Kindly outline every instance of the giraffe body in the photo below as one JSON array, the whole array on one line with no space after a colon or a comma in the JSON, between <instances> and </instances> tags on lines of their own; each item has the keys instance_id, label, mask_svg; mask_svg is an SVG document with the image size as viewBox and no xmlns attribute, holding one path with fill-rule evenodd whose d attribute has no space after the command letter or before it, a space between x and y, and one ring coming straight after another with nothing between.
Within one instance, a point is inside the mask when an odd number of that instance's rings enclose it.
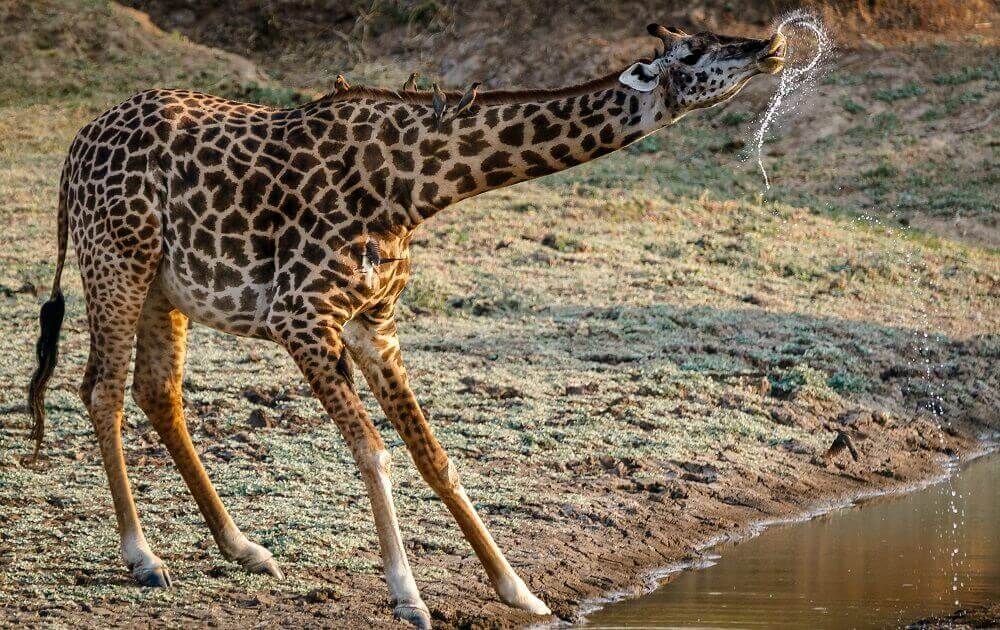
<instances>
[{"instance_id":1,"label":"giraffe body","mask_svg":"<svg viewBox=\"0 0 1000 630\"><path fill-rule=\"evenodd\" d=\"M276 341L288 351L350 446L368 491L395 614L425 628L430 618L409 568L392 501L388 452L358 398L352 376L355 362L424 477L455 517L503 602L541 615L549 612L510 566L466 496L456 470L434 436L407 381L396 334L394 307L410 275L409 242L416 228L440 210L470 196L568 168L619 149L694 110L732 97L751 75L768 71L785 49L782 41L739 40L677 34L663 56L582 85L555 90L471 93L460 116L441 118L443 102L462 96L351 87L295 109L273 109L183 90L149 90L115 107L84 127L71 145L60 182L58 263L51 301L43 307L38 369L29 394L39 444L44 420L42 394L53 367L63 304L59 287L68 238L72 235L86 295L91 351L80 392L95 427L114 501L124 560L141 585L170 586L169 572L145 541L133 500L120 444L124 386L133 348L135 352L133 395L171 453L225 557L251 571L282 575L270 553L243 535L222 504L198 458L186 428L180 390L189 318L224 332Z\"/></svg>"}]
</instances>

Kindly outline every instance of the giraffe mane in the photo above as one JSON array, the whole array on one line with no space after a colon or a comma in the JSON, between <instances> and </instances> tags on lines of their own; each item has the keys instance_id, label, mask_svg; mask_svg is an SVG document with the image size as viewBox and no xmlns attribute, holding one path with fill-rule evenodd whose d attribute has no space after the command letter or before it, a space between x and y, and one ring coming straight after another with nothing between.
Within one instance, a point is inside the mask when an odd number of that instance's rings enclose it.
<instances>
[{"instance_id":1,"label":"giraffe mane","mask_svg":"<svg viewBox=\"0 0 1000 630\"><path fill-rule=\"evenodd\" d=\"M618 84L618 78L623 69L619 69L605 75L582 83L554 88L542 88L518 90L494 90L477 92L476 105L490 105L532 102L581 95L603 88L608 88ZM329 93L312 103L326 103L362 100L368 98L398 102L419 103L432 103L433 95L432 91L406 91L370 86L352 86L348 91ZM449 91L444 93L449 101L460 99L464 92ZM638 61L649 63L649 59L642 59Z\"/></svg>"}]
</instances>

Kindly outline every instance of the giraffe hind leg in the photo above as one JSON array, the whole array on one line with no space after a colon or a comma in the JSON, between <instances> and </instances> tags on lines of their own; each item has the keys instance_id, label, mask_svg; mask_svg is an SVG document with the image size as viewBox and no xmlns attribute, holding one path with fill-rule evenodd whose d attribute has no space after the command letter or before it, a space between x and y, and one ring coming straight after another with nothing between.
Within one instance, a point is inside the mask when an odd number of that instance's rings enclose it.
<instances>
[{"instance_id":1,"label":"giraffe hind leg","mask_svg":"<svg viewBox=\"0 0 1000 630\"><path fill-rule=\"evenodd\" d=\"M99 291L89 286L87 305L91 337L90 354L80 390L81 398L89 413L98 441L113 500L123 559L140 586L167 587L172 585L169 572L160 558L152 552L142 530L127 474L121 436L125 383L132 351L137 319L147 288L120 276L102 277ZM84 273L86 287L96 281L88 282Z\"/></svg>"},{"instance_id":2,"label":"giraffe hind leg","mask_svg":"<svg viewBox=\"0 0 1000 630\"><path fill-rule=\"evenodd\" d=\"M201 511L223 556L238 563L249 572L268 574L280 579L284 576L268 549L248 540L236 525L215 490L192 443L185 420L181 393L186 343L188 318L173 307L154 284L147 298L139 320L132 395L137 404L145 413L167 448Z\"/></svg>"}]
</instances>

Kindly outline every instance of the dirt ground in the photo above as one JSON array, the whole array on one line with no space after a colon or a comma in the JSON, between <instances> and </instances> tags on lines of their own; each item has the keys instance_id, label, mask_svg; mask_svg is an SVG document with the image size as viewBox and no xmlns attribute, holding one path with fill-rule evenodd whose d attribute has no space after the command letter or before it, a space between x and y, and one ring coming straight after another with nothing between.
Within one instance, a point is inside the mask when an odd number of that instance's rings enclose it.
<instances>
[{"instance_id":1,"label":"dirt ground","mask_svg":"<svg viewBox=\"0 0 1000 630\"><path fill-rule=\"evenodd\" d=\"M560 619L575 620L582 601L638 585L648 570L698 555L707 540L860 493L906 487L939 474L942 460L975 452L1000 432L1000 261L997 124L989 119L1000 104L1000 59L995 38L980 34L907 44L844 46L815 90L766 145L766 159L775 185L765 196L756 166L739 155L775 83L761 78L729 106L702 114L595 163L464 202L424 226L413 247L415 276L405 295L401 336L415 390L483 517L514 566ZM78 126L135 90L155 85L184 85L286 105L322 88L303 62L254 63L160 30L142 15L92 0L17 2L2 17L0 87L0 315L5 351L0 354L0 625L387 627L391 618L367 499L349 454L287 357L268 344L225 336L197 325L192 331L185 390L190 429L220 494L244 532L273 551L288 578L282 582L245 574L224 562L163 448L135 405L127 404L126 456L146 534L177 582L170 591L139 590L121 565L110 497L88 421L76 393L88 345L81 288L73 266L66 275L67 315L60 362L49 393L50 424L42 463L27 467L29 421L23 397L32 366L36 316L54 267L56 185L65 148ZM537 621L500 605L451 517L415 473L403 447L366 391L364 397L391 450L401 526L419 586L436 622L443 627L513 627ZM604 70L649 46L649 38L621 39L612 24L578 43L574 56L596 51L580 68L558 55L541 82L562 83ZM432 38L425 48L343 60L352 75L397 79L435 50ZM457 71L463 53L452 41L426 75L461 85L486 65L481 54ZM860 458L822 456L839 430L853 436Z\"/></svg>"}]
</instances>

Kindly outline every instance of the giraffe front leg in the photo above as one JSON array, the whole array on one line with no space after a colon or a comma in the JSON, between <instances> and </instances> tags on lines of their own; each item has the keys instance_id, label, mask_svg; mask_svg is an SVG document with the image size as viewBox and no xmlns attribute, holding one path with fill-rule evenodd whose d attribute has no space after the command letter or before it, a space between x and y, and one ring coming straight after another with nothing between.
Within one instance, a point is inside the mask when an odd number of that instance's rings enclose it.
<instances>
[{"instance_id":1,"label":"giraffe front leg","mask_svg":"<svg viewBox=\"0 0 1000 630\"><path fill-rule=\"evenodd\" d=\"M354 389L351 374L350 361L335 329L319 326L326 329L316 335L316 342L303 343L301 333L288 341L285 345L329 415L333 418L350 449L358 466L370 500L378 536L385 577L396 617L407 621L419 628L430 628L430 617L428 609L421 598L409 565L398 524L392 495L389 471L390 457L378 431L368 416Z\"/></svg>"},{"instance_id":2,"label":"giraffe front leg","mask_svg":"<svg viewBox=\"0 0 1000 630\"><path fill-rule=\"evenodd\" d=\"M421 475L444 502L482 563L498 596L505 604L539 615L550 615L551 611L540 598L534 595L508 562L482 521L461 484L456 469L435 437L420 408L410 387L401 356L394 321L388 317L382 320L353 320L344 327L344 338L387 416L404 441Z\"/></svg>"}]
</instances>

